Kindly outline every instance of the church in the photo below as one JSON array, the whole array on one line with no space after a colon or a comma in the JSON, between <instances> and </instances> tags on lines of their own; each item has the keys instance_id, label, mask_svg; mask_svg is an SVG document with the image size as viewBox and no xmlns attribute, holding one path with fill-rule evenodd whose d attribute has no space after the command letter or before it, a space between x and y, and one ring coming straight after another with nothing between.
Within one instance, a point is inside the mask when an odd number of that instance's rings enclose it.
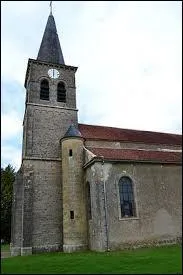
<instances>
[{"instance_id":1,"label":"church","mask_svg":"<svg viewBox=\"0 0 183 275\"><path fill-rule=\"evenodd\" d=\"M139 247L181 243L182 227L182 172L181 168L182 152L182 135L126 129L102 126L82 124L78 122L78 112L76 104L76 92L75 75L77 67L65 63L52 11L48 18L37 58L28 60L24 86L26 90L25 111L23 122L22 162L13 187L12 216L11 243L11 255L29 255L35 253L50 251L58 251L71 252L80 250L103 251L108 251Z\"/></svg>"}]
</instances>

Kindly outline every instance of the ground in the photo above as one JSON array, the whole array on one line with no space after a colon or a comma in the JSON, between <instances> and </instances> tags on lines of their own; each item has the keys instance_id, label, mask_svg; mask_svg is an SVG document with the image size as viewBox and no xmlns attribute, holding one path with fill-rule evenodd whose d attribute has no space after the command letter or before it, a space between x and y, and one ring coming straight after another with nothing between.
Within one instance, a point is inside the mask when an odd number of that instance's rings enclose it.
<instances>
[{"instance_id":1,"label":"ground","mask_svg":"<svg viewBox=\"0 0 183 275\"><path fill-rule=\"evenodd\" d=\"M173 274L182 274L181 263L181 245L173 245L164 247L144 248L140 249L110 252L78 252L69 254L60 252L58 253L46 253L20 257L21 256L7 258L2 260L1 270L3 274L70 274L104 274L108 273L115 274L115 273L122 274Z\"/></svg>"}]
</instances>

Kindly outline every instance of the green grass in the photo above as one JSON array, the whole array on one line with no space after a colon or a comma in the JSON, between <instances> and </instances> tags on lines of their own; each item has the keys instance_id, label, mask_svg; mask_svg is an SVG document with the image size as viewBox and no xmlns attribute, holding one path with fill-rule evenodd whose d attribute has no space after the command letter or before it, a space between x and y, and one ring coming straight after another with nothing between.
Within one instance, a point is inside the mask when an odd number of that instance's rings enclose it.
<instances>
[{"instance_id":1,"label":"green grass","mask_svg":"<svg viewBox=\"0 0 183 275\"><path fill-rule=\"evenodd\" d=\"M63 274L97 274L109 273L128 274L158 274L156 273L163 274L174 274L178 273L181 274L181 247L177 245L172 246L152 248L146 248L114 252L105 252L101 253L93 252L80 252L67 254L62 252L54 253L37 254L29 256L20 256L2 259L2 274Z\"/></svg>"},{"instance_id":2,"label":"green grass","mask_svg":"<svg viewBox=\"0 0 183 275\"><path fill-rule=\"evenodd\" d=\"M8 244L4 244L2 245L1 246L1 252L9 252L10 250L10 245Z\"/></svg>"}]
</instances>

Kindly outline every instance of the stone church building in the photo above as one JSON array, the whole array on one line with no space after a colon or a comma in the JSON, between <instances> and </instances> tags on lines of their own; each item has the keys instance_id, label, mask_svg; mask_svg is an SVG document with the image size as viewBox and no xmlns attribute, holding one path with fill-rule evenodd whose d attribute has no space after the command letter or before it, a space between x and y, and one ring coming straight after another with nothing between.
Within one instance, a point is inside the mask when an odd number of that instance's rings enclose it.
<instances>
[{"instance_id":1,"label":"stone church building","mask_svg":"<svg viewBox=\"0 0 183 275\"><path fill-rule=\"evenodd\" d=\"M78 121L78 112L76 104L76 93L75 74L78 68L65 63L59 40L53 15L50 13L39 50L37 59L29 59L25 79L26 98L23 125L22 163L15 180L13 194L11 255L24 255L44 251L62 251L69 252L79 250L107 251L125 248L181 242L182 226L182 195L181 165L182 135L115 128L111 127L81 124Z\"/></svg>"}]
</instances>

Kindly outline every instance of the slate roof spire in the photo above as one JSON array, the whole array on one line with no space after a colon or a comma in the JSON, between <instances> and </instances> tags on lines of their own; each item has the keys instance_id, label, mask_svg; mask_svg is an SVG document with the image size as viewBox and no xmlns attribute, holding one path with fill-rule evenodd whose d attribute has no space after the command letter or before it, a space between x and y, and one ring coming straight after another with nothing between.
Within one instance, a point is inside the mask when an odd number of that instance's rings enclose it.
<instances>
[{"instance_id":1,"label":"slate roof spire","mask_svg":"<svg viewBox=\"0 0 183 275\"><path fill-rule=\"evenodd\" d=\"M61 48L58 35L54 18L52 14L52 0L50 3L50 14L48 18L45 30L43 36L39 51L38 53L37 60L49 62L59 64L65 64L64 59Z\"/></svg>"},{"instance_id":2,"label":"slate roof spire","mask_svg":"<svg viewBox=\"0 0 183 275\"><path fill-rule=\"evenodd\" d=\"M64 136L64 138L67 137L82 137L82 136L79 130L72 124L71 124Z\"/></svg>"}]
</instances>

